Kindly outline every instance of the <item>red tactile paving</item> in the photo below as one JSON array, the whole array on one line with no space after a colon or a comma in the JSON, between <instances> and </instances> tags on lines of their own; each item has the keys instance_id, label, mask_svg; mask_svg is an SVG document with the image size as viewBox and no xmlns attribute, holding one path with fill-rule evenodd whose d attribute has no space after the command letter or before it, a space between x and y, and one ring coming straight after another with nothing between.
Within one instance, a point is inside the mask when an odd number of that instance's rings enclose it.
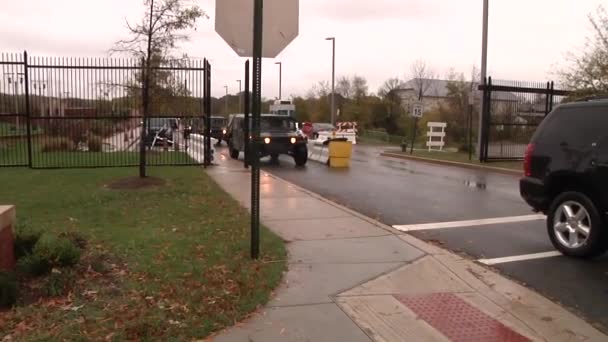
<instances>
[{"instance_id":1,"label":"red tactile paving","mask_svg":"<svg viewBox=\"0 0 608 342\"><path fill-rule=\"evenodd\" d=\"M436 293L438 294L418 295L414 296L396 295L395 298L404 304L418 316L453 342L522 342L530 340L509 328L453 294L445 293Z\"/></svg>"}]
</instances>

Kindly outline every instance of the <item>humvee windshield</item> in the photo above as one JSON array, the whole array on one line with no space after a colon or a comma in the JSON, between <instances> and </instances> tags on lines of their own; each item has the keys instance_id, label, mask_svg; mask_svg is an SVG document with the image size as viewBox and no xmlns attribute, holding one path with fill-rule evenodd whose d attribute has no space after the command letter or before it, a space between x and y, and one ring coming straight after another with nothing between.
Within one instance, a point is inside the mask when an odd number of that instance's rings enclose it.
<instances>
[{"instance_id":1,"label":"humvee windshield","mask_svg":"<svg viewBox=\"0 0 608 342\"><path fill-rule=\"evenodd\" d=\"M261 130L264 131L280 130L283 131L287 130L288 131L295 131L296 129L295 121L290 118L286 117L285 118L281 117L261 117Z\"/></svg>"}]
</instances>

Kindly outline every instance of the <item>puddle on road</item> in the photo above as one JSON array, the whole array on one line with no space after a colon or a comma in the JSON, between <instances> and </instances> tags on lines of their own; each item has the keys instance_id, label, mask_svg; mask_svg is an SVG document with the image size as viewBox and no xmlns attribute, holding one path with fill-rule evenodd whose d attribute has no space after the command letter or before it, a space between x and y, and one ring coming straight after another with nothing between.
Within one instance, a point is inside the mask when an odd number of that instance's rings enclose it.
<instances>
[{"instance_id":1,"label":"puddle on road","mask_svg":"<svg viewBox=\"0 0 608 342\"><path fill-rule=\"evenodd\" d=\"M462 179L446 176L439 176L428 173L417 171L408 167L406 162L385 161L381 163L381 166L394 170L404 172L415 175L428 175L434 177L452 181L458 183L463 184L469 188L473 189L482 190L487 190L487 184L485 180L480 180Z\"/></svg>"},{"instance_id":2,"label":"puddle on road","mask_svg":"<svg viewBox=\"0 0 608 342\"><path fill-rule=\"evenodd\" d=\"M475 188L479 189L484 190L487 188L487 184L484 182L480 182L469 180L467 180L462 183L471 188Z\"/></svg>"}]
</instances>

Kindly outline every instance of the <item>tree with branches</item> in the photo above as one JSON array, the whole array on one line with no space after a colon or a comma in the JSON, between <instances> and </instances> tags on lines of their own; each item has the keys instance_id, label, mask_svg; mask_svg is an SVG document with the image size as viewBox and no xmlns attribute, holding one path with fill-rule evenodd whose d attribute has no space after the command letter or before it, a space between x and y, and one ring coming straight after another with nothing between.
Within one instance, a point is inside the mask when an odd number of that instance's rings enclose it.
<instances>
[{"instance_id":1,"label":"tree with branches","mask_svg":"<svg viewBox=\"0 0 608 342\"><path fill-rule=\"evenodd\" d=\"M427 64L423 59L418 59L411 65L410 70L411 76L415 84L415 88L418 93L418 100L422 100L424 96L432 84L433 80L437 77L434 72Z\"/></svg>"},{"instance_id":2,"label":"tree with branches","mask_svg":"<svg viewBox=\"0 0 608 342\"><path fill-rule=\"evenodd\" d=\"M179 95L182 84L171 72L160 68L163 64L172 59L171 55L177 47L180 42L188 41L189 37L186 31L195 28L196 21L205 14L197 5L190 3L186 0L144 0L145 11L143 16L138 23L126 23L130 37L116 42L110 53L127 53L142 60L142 74L137 77L135 82L142 84L142 94L143 124L140 145L140 177L146 177L145 166L146 162L145 147L145 139L147 120L150 114L151 102L159 107L163 104L161 98L167 98L161 95L168 92L170 96ZM152 93L155 102L150 100ZM129 89L136 88L129 84Z\"/></svg>"},{"instance_id":3,"label":"tree with branches","mask_svg":"<svg viewBox=\"0 0 608 342\"><path fill-rule=\"evenodd\" d=\"M581 53L577 55L572 53L567 56L571 65L558 73L565 86L576 91L577 96L587 96L599 94L608 94L608 12L603 6L599 6L595 14L589 14L589 20L594 30L594 36L587 38L586 46Z\"/></svg>"},{"instance_id":4,"label":"tree with branches","mask_svg":"<svg viewBox=\"0 0 608 342\"><path fill-rule=\"evenodd\" d=\"M179 58L173 56L179 44L189 40L188 30L196 29L196 22L199 18L208 16L197 5L191 4L186 0L144 0L145 11L143 16L138 23L126 23L126 27L129 33L129 38L117 41L109 53L125 53L141 60L144 67L145 72L137 75L135 82L142 86L130 85L131 92L143 88L145 93L147 88L149 97L156 100L160 98L171 96L187 96L186 85L171 72L167 70L160 70L160 66L167 64L182 66L188 59L187 54ZM162 104L153 102L153 108L159 110Z\"/></svg>"}]
</instances>

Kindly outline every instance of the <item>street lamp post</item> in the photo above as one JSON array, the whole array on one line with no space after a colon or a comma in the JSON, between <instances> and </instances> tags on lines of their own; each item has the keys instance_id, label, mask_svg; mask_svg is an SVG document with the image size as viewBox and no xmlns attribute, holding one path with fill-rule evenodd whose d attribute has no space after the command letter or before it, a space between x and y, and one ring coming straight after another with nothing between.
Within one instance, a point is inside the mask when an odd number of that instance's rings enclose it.
<instances>
[{"instance_id":1,"label":"street lamp post","mask_svg":"<svg viewBox=\"0 0 608 342\"><path fill-rule=\"evenodd\" d=\"M330 37L325 39L332 42L332 84L331 105L331 121L332 125L335 125L336 118L335 103L335 37Z\"/></svg>"},{"instance_id":2,"label":"street lamp post","mask_svg":"<svg viewBox=\"0 0 608 342\"><path fill-rule=\"evenodd\" d=\"M239 112L243 112L242 107L242 80L236 80L239 84L239 96L238 94L239 100Z\"/></svg>"},{"instance_id":3,"label":"street lamp post","mask_svg":"<svg viewBox=\"0 0 608 342\"><path fill-rule=\"evenodd\" d=\"M279 65L279 100L283 99L282 98L282 62L276 62L275 65Z\"/></svg>"},{"instance_id":4,"label":"street lamp post","mask_svg":"<svg viewBox=\"0 0 608 342\"><path fill-rule=\"evenodd\" d=\"M487 75L487 61L488 39L488 32L489 10L489 0L483 0L483 13L482 36L482 49L481 72L481 84L485 84ZM483 156L482 145L483 141L482 134L484 128L483 119L483 112L485 104L484 96L481 97L480 106L478 132L478 138L477 153L480 160Z\"/></svg>"},{"instance_id":5,"label":"street lamp post","mask_svg":"<svg viewBox=\"0 0 608 342\"><path fill-rule=\"evenodd\" d=\"M225 100L225 113L227 116L228 112L228 87L226 84L224 87L226 91Z\"/></svg>"}]
</instances>

